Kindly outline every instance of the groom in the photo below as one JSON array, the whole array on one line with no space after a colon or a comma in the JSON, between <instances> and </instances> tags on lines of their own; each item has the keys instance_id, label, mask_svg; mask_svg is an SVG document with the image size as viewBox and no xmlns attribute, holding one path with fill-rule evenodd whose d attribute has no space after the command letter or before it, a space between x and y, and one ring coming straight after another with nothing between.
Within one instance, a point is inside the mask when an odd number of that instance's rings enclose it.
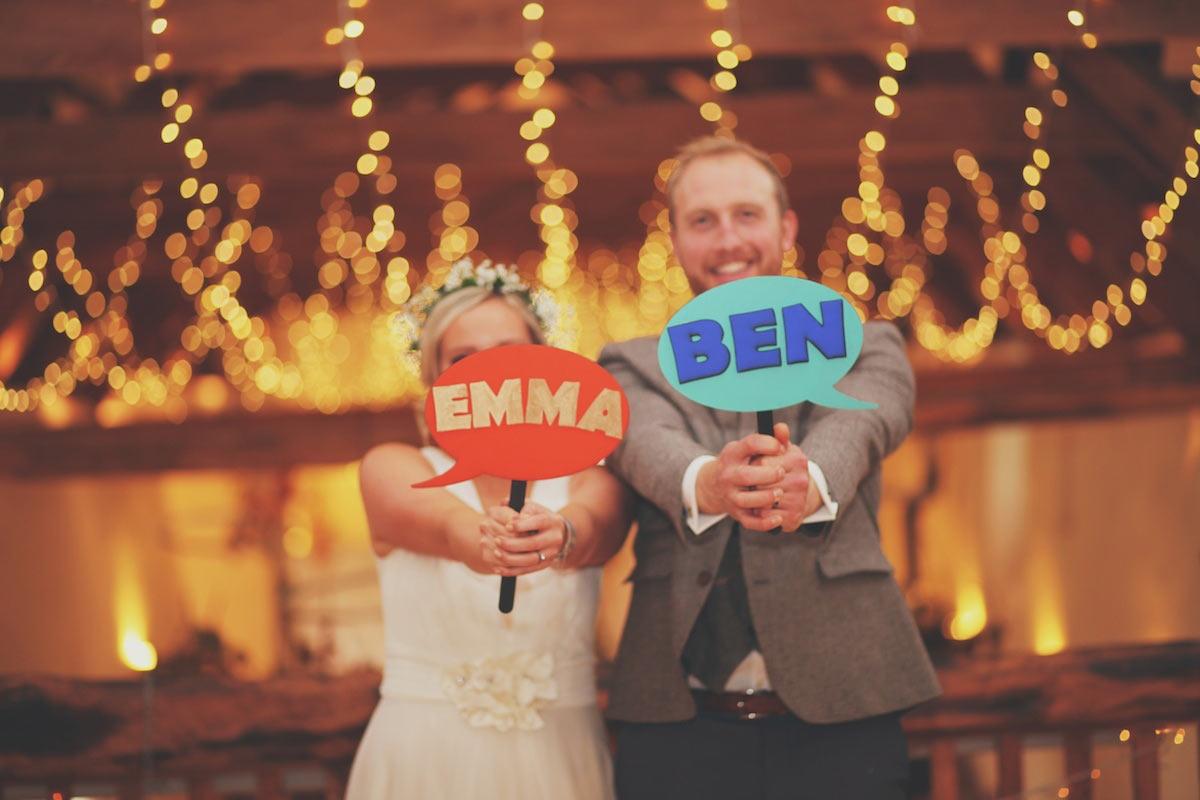
<instances>
[{"instance_id":1,"label":"groom","mask_svg":"<svg viewBox=\"0 0 1200 800\"><path fill-rule=\"evenodd\" d=\"M880 463L911 430L914 384L900 335L890 323L866 323L861 358L837 387L855 398L879 404L875 410L837 410L804 403L775 412L775 436L756 434L756 415L711 410L674 392L659 370L655 338L638 339L605 347L599 362L620 381L631 406L629 430L607 464L640 493L632 603L616 662L608 715L619 723L615 782L620 800L647 798L783 798L895 800L905 797L909 760L898 714L939 694L938 683L879 542L876 515L880 492ZM741 142L713 137L694 141L682 150L667 186L675 253L696 294L740 278L778 274L798 231L780 175L765 154Z\"/></svg>"}]
</instances>

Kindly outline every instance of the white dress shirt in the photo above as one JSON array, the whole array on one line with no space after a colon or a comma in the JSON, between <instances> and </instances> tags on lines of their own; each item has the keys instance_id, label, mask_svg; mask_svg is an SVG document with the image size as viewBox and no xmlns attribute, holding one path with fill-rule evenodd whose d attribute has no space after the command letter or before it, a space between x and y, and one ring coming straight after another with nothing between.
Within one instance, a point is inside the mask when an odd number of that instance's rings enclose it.
<instances>
[{"instance_id":1,"label":"white dress shirt","mask_svg":"<svg viewBox=\"0 0 1200 800\"><path fill-rule=\"evenodd\" d=\"M726 516L726 514L706 514L699 510L696 493L696 483L700 469L708 462L716 460L714 456L702 455L693 460L685 471L682 482L682 495L687 525L695 535L699 535ZM770 690L771 686L761 651L753 650L736 667L723 687L723 691L743 693ZM818 465L810 460L807 465L810 479L816 486L823 504L803 520L803 524L832 521L836 518L839 504L830 497L826 478ZM689 676L689 684L694 688L707 688L693 676Z\"/></svg>"}]
</instances>

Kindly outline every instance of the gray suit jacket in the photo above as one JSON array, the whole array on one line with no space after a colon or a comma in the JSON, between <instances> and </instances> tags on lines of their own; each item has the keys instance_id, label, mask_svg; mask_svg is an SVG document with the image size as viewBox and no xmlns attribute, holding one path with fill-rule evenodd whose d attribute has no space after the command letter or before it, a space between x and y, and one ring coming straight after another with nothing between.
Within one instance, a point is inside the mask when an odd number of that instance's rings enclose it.
<instances>
[{"instance_id":1,"label":"gray suit jacket","mask_svg":"<svg viewBox=\"0 0 1200 800\"><path fill-rule=\"evenodd\" d=\"M840 514L819 536L742 531L740 538L750 609L773 689L797 716L814 724L847 721L907 708L938 695L940 688L911 616L880 547L876 516L879 501L881 460L901 443L912 427L914 380L898 330L890 323L867 323L861 357L837 388L855 398L878 403L878 410L839 410L806 403L775 411L775 420L789 423L793 440L823 470ZM614 719L641 722L680 721L696 713L680 658L686 640L706 598L734 524L728 517L698 536L686 527L681 491L683 473L692 460L756 430L755 414L717 411L691 402L672 388L658 367L656 338L644 338L607 346L598 360L622 384L630 402L630 423L624 439L606 463L639 492L632 601L616 663L608 714Z\"/></svg>"}]
</instances>

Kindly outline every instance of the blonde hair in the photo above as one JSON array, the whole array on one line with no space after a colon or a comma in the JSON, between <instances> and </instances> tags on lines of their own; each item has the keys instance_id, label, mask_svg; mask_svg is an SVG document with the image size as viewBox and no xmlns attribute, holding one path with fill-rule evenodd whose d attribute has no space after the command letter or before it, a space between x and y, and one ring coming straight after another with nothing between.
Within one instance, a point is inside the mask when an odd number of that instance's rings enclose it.
<instances>
[{"instance_id":1,"label":"blonde hair","mask_svg":"<svg viewBox=\"0 0 1200 800\"><path fill-rule=\"evenodd\" d=\"M490 287L468 286L452 292L436 302L427 315L420 337L420 370L422 380L426 386L431 386L440 373L439 362L440 341L448 327L463 313L492 298L500 298L516 311L529 330L534 344L546 344L546 338L539 321L521 295L495 292Z\"/></svg>"},{"instance_id":2,"label":"blonde hair","mask_svg":"<svg viewBox=\"0 0 1200 800\"><path fill-rule=\"evenodd\" d=\"M745 142L730 138L714 136L705 136L690 141L679 150L675 157L676 163L666 182L665 192L667 199L670 222L674 224L675 191L683 174L692 163L699 159L734 154L743 154L758 162L768 174L772 181L781 217L790 207L785 185L778 168L765 152Z\"/></svg>"}]
</instances>

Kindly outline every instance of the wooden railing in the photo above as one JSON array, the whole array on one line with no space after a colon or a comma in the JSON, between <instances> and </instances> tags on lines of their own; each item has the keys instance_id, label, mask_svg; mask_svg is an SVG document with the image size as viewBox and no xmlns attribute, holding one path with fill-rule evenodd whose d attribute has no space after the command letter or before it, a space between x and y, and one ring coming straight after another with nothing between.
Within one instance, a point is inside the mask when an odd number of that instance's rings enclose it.
<instances>
[{"instance_id":1,"label":"wooden railing","mask_svg":"<svg viewBox=\"0 0 1200 800\"><path fill-rule=\"evenodd\" d=\"M929 758L929 800L959 800L963 743L984 741L995 757L995 789L986 797L1008 798L1026 797L1092 799L1094 782L1107 772L1131 773L1131 787L1117 795L1138 800L1172 800L1159 794L1159 754L1166 748L1189 747L1200 756L1199 736L1188 742L1185 727L1200 720L1200 641L1158 645L1080 650L1049 656L1015 656L965 662L939 671L944 697L906 715L905 724L913 751ZM1027 741L1048 739L1058 739L1062 769L1030 786L1022 769ZM1123 745L1116 763L1100 763L1094 758L1093 737L1108 732ZM1200 798L1200 775L1192 774L1186 798Z\"/></svg>"},{"instance_id":2,"label":"wooden railing","mask_svg":"<svg viewBox=\"0 0 1200 800\"><path fill-rule=\"evenodd\" d=\"M334 678L290 676L252 684L217 678L158 679L154 687L138 682L89 682L55 678L0 677L0 800L66 799L81 793L132 800L153 794L200 799L332 800L341 798L353 754L376 699L379 673L363 671ZM1016 656L965 661L939 670L945 696L909 713L904 720L915 758L914 800L973 800L977 798L1092 798L1093 770L1106 768L1095 760L1091 740L1095 732L1127 730L1126 765L1132 776L1127 796L1139 800L1174 800L1159 794L1159 751L1164 747L1199 748L1198 738L1179 737L1179 730L1200 720L1200 641L1075 651L1052 656ZM1061 738L1062 768L1048 784L1028 785L1021 768L1029 737L1044 739L1049 733ZM982 741L995 755L995 787L965 789L964 753ZM1194 775L1188 799L1200 797L1200 775Z\"/></svg>"}]
</instances>

